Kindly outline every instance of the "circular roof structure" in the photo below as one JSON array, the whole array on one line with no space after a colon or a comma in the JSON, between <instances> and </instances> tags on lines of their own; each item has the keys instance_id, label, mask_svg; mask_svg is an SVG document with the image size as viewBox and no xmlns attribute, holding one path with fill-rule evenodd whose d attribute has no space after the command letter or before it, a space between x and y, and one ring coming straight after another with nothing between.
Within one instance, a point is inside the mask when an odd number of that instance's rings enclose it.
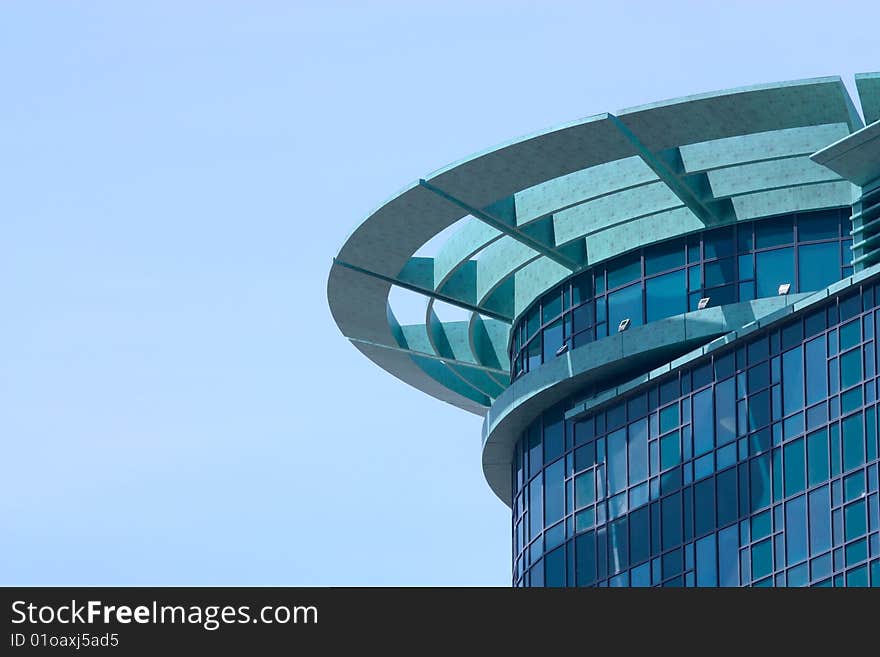
<instances>
[{"instance_id":1,"label":"circular roof structure","mask_svg":"<svg viewBox=\"0 0 880 657\"><path fill-rule=\"evenodd\" d=\"M395 376L430 395L482 416L509 385L508 340L512 323L548 288L595 264L640 246L712 227L785 213L850 205L853 186L808 156L864 125L839 76L709 93L601 114L518 139L439 170L409 185L366 218L351 234L334 259L328 282L328 300L334 318L341 331L362 353ZM387 302L394 285L427 297L426 319L418 324L401 325ZM440 322L433 304L439 301L467 310L469 320ZM455 224L456 228L431 258L416 255L425 243Z\"/></svg>"}]
</instances>

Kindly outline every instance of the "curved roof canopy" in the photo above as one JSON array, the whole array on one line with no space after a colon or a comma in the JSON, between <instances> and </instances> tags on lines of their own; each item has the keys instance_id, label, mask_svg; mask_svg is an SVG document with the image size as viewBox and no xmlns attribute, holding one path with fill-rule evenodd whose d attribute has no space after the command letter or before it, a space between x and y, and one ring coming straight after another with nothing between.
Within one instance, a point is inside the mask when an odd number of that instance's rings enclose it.
<instances>
[{"instance_id":1,"label":"curved roof canopy","mask_svg":"<svg viewBox=\"0 0 880 657\"><path fill-rule=\"evenodd\" d=\"M764 85L698 95L594 116L510 142L442 169L413 183L372 213L354 230L333 262L327 287L331 312L342 333L372 361L418 389L474 413L482 414L509 384L507 345L511 323L543 292L574 273L639 246L709 227L801 210L849 205L852 192L851 184L808 158L810 154L862 127L862 122L839 76ZM401 326L387 300L394 285L428 297L425 322ZM440 322L432 306L438 300L470 311L469 321ZM415 256L422 246L455 223L457 228L432 258ZM880 110L875 78L861 76L859 90L867 90L865 114Z\"/></svg>"}]
</instances>

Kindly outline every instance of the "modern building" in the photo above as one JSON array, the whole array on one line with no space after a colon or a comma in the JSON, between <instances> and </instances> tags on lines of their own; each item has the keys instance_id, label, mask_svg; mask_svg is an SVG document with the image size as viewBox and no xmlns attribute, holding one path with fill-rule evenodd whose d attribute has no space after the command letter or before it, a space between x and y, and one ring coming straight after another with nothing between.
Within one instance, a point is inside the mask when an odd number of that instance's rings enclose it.
<instances>
[{"instance_id":1,"label":"modern building","mask_svg":"<svg viewBox=\"0 0 880 657\"><path fill-rule=\"evenodd\" d=\"M364 355L401 380L443 401L484 417L481 464L490 487L512 511L512 582L517 586L880 586L880 505L878 501L878 419L880 358L880 73L856 75L861 116L840 78L822 78L710 93L592 116L485 151L413 183L374 212L352 233L333 262L328 285L330 308L341 331ZM387 302L393 285L424 295L428 306L423 323L401 326ZM467 310L468 320L443 323L434 310L438 301ZM419 250L441 232L446 239L429 258Z\"/></svg>"}]
</instances>

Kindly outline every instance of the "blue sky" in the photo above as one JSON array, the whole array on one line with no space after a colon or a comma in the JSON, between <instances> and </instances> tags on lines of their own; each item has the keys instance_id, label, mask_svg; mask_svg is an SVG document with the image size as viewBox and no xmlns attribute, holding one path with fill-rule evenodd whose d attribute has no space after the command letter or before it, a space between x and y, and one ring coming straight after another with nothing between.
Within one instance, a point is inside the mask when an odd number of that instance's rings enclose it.
<instances>
[{"instance_id":1,"label":"blue sky","mask_svg":"<svg viewBox=\"0 0 880 657\"><path fill-rule=\"evenodd\" d=\"M852 90L853 73L880 69L871 3L842 7L810 2L550 3L509 1L473 3L353 2L16 2L0 7L0 158L0 300L0 584L189 585L509 585L509 513L481 478L479 449L480 419L419 393L375 367L340 336L327 309L325 287L331 259L350 231L369 211L413 179L490 145L564 121L655 100L753 83L840 74Z\"/></svg>"}]
</instances>

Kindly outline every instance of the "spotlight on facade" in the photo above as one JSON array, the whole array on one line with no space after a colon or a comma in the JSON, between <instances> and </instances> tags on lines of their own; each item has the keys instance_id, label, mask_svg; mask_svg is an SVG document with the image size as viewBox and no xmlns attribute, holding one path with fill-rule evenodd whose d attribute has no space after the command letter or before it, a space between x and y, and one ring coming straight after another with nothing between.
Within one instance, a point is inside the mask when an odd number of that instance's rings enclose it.
<instances>
[{"instance_id":1,"label":"spotlight on facade","mask_svg":"<svg viewBox=\"0 0 880 657\"><path fill-rule=\"evenodd\" d=\"M789 293L791 285L790 283L784 283L779 285L778 290L778 294L781 295L785 295Z\"/></svg>"},{"instance_id":2,"label":"spotlight on facade","mask_svg":"<svg viewBox=\"0 0 880 657\"><path fill-rule=\"evenodd\" d=\"M708 297L703 297L698 301L697 308L699 310L705 309L709 304L712 298Z\"/></svg>"},{"instance_id":3,"label":"spotlight on facade","mask_svg":"<svg viewBox=\"0 0 880 657\"><path fill-rule=\"evenodd\" d=\"M568 351L569 347L569 343L565 341L556 351L554 355L559 356L563 354Z\"/></svg>"},{"instance_id":4,"label":"spotlight on facade","mask_svg":"<svg viewBox=\"0 0 880 657\"><path fill-rule=\"evenodd\" d=\"M625 318L619 323L618 328L618 332L622 332L628 329L631 323L631 322L630 318Z\"/></svg>"}]
</instances>

